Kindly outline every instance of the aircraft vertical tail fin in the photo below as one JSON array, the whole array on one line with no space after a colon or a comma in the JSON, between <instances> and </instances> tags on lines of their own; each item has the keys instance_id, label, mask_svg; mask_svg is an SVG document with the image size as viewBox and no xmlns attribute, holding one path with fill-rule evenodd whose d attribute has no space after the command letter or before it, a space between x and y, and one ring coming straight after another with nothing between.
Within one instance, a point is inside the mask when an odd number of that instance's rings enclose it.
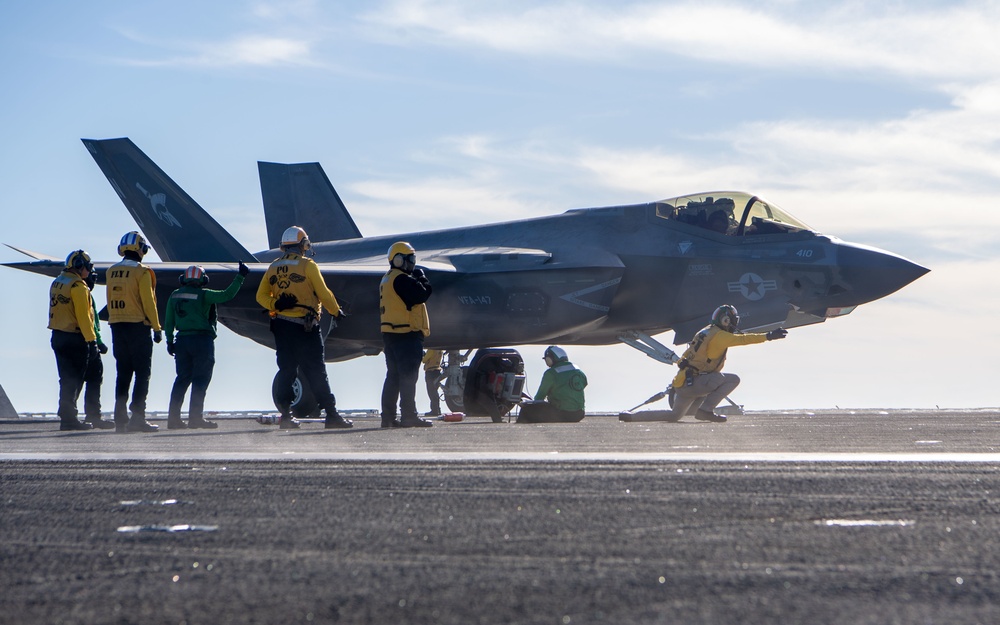
<instances>
[{"instance_id":1,"label":"aircraft vertical tail fin","mask_svg":"<svg viewBox=\"0 0 1000 625\"><path fill-rule=\"evenodd\" d=\"M279 246L281 235L289 226L295 225L303 227L313 242L331 241L361 238L361 233L319 163L284 164L258 161L258 166L269 245L272 249Z\"/></svg>"},{"instance_id":2,"label":"aircraft vertical tail fin","mask_svg":"<svg viewBox=\"0 0 1000 625\"><path fill-rule=\"evenodd\" d=\"M100 140L81 139L119 196L145 236L162 260L170 262L231 262L236 261L255 262L255 257L234 238L168 176L128 138Z\"/></svg>"},{"instance_id":3,"label":"aircraft vertical tail fin","mask_svg":"<svg viewBox=\"0 0 1000 625\"><path fill-rule=\"evenodd\" d=\"M0 387L0 418L5 419L18 418L18 414L1 385Z\"/></svg>"}]
</instances>

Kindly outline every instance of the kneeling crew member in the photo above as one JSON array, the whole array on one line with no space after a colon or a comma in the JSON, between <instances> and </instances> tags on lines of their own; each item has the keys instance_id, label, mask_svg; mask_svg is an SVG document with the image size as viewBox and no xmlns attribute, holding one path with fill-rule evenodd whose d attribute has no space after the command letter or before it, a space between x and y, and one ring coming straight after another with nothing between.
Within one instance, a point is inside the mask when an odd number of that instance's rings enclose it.
<instances>
[{"instance_id":1,"label":"kneeling crew member","mask_svg":"<svg viewBox=\"0 0 1000 625\"><path fill-rule=\"evenodd\" d=\"M170 396L167 425L168 429L200 428L213 429L218 427L217 423L205 420L203 415L204 401L214 370L215 358L214 342L217 335L217 305L234 299L250 270L240 261L238 273L226 290L212 290L204 288L209 282L209 278L202 267L190 266L180 277L181 287L172 293L167 303L165 316L166 351L175 358L176 376ZM190 385L191 393L187 425L182 421L180 414L185 395ZM177 331L176 342L174 338L175 327Z\"/></svg>"},{"instance_id":2,"label":"kneeling crew member","mask_svg":"<svg viewBox=\"0 0 1000 625\"><path fill-rule=\"evenodd\" d=\"M109 322L112 332L112 348L116 363L116 374L114 418L117 433L156 432L158 426L147 423L145 413L151 370L153 343L162 342L162 331L159 321L155 296L155 273L141 262L149 248L141 234L133 230L121 238L117 251L124 259L108 269L106 275ZM133 374L135 379L131 401L126 410Z\"/></svg>"},{"instance_id":3,"label":"kneeling crew member","mask_svg":"<svg viewBox=\"0 0 1000 625\"><path fill-rule=\"evenodd\" d=\"M714 311L711 324L698 332L678 363L680 370L673 380L673 402L670 420L677 421L697 405L695 419L713 422L726 422L727 418L714 412L719 403L739 385L741 379L735 374L721 372L729 347L761 343L767 341L785 338L787 331L781 328L765 333L742 333L738 331L739 317L736 308L730 305L722 305Z\"/></svg>"},{"instance_id":4,"label":"kneeling crew member","mask_svg":"<svg viewBox=\"0 0 1000 625\"><path fill-rule=\"evenodd\" d=\"M557 423L564 422L573 423L581 421L585 414L585 395L584 390L588 383L586 375L569 361L565 350L557 346L550 346L545 350L543 358L548 368L544 373L534 401L521 403L517 423Z\"/></svg>"},{"instance_id":5,"label":"kneeling crew member","mask_svg":"<svg viewBox=\"0 0 1000 625\"><path fill-rule=\"evenodd\" d=\"M63 269L50 286L50 302L48 328L52 330L50 343L55 355L59 379L59 397L57 413L60 418L60 430L91 430L92 424L79 422L77 402L83 387L91 346L96 347L95 324L89 290L85 280L94 269L89 256L84 250L77 250L69 254Z\"/></svg>"},{"instance_id":6,"label":"kneeling crew member","mask_svg":"<svg viewBox=\"0 0 1000 625\"><path fill-rule=\"evenodd\" d=\"M423 355L423 338L429 334L429 319L425 304L432 292L432 288L422 269L416 267L415 249L408 242L396 242L389 248L387 256L391 267L380 282L380 307L381 327L387 371L381 398L381 427L431 427L433 422L419 418L415 401L416 387ZM401 419L396 419L398 401Z\"/></svg>"},{"instance_id":7,"label":"kneeling crew member","mask_svg":"<svg viewBox=\"0 0 1000 625\"><path fill-rule=\"evenodd\" d=\"M256 295L257 302L269 311L271 316L270 326L275 342L278 371L272 386L275 404L281 415L279 426L283 429L297 429L299 425L292 415L291 406L294 396L293 384L300 371L319 404L326 412L325 428L351 428L353 423L339 416L334 395L331 391L325 364L324 340L319 327L324 310L335 317L340 315L341 309L334 295L327 286L316 263L303 255L312 247L307 235L302 228L291 226L283 233L280 246L284 255L271 263L258 288Z\"/></svg>"}]
</instances>

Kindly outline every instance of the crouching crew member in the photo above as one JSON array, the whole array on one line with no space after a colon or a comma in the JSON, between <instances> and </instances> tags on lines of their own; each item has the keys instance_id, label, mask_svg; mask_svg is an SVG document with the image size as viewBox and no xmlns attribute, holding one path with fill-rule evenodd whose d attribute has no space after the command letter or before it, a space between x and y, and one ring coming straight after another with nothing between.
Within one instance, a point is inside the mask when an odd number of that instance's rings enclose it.
<instances>
[{"instance_id":1,"label":"crouching crew member","mask_svg":"<svg viewBox=\"0 0 1000 625\"><path fill-rule=\"evenodd\" d=\"M522 402L517 423L541 423L580 422L585 416L585 395L584 390L588 383L586 375L569 361L566 351L557 346L550 346L544 351L543 358L548 368L544 373L534 401Z\"/></svg>"},{"instance_id":2,"label":"crouching crew member","mask_svg":"<svg viewBox=\"0 0 1000 625\"><path fill-rule=\"evenodd\" d=\"M419 418L415 402L416 386L423 355L423 340L429 333L429 318L425 304L432 292L432 288L422 269L416 267L415 249L408 242L396 242L389 248L387 256L391 268L382 279L380 285L380 309L381 327L387 371L381 398L381 427L431 427L433 422ZM401 419L396 419L398 401Z\"/></svg>"},{"instance_id":3,"label":"crouching crew member","mask_svg":"<svg viewBox=\"0 0 1000 625\"><path fill-rule=\"evenodd\" d=\"M114 418L117 433L156 432L158 426L147 423L145 413L151 370L153 343L161 343L162 337L155 296L155 273L140 262L150 249L141 234L133 230L122 237L117 252L124 259L109 268L106 275L109 322L112 332L112 348L116 363L116 374ZM129 405L129 389L134 375L135 380Z\"/></svg>"},{"instance_id":4,"label":"crouching crew member","mask_svg":"<svg viewBox=\"0 0 1000 625\"><path fill-rule=\"evenodd\" d=\"M714 412L719 403L729 395L740 383L740 378L734 374L721 372L729 347L761 343L767 341L785 338L787 331L781 328L765 333L740 333L738 329L739 317L736 308L730 305L722 305L714 311L711 324L698 332L678 363L680 370L672 383L673 401L670 420L677 421L696 406L695 419L719 423L727 421L726 417Z\"/></svg>"},{"instance_id":5,"label":"crouching crew member","mask_svg":"<svg viewBox=\"0 0 1000 625\"><path fill-rule=\"evenodd\" d=\"M278 369L272 388L274 401L281 414L280 427L285 430L299 428L299 422L292 416L291 407L294 397L293 385L300 372L310 387L318 403L326 411L325 428L351 428L352 422L341 417L337 411L335 397L331 391L325 364L323 339L319 326L324 306L327 313L336 317L340 315L341 309L334 295L327 286L316 263L303 255L312 247L306 232L297 226L291 226L283 234L280 246L284 255L272 262L258 287L255 300L271 314L270 329L274 336Z\"/></svg>"},{"instance_id":6,"label":"crouching crew member","mask_svg":"<svg viewBox=\"0 0 1000 625\"><path fill-rule=\"evenodd\" d=\"M102 339L96 304L93 293L97 280L97 272L92 270L86 279L86 283L90 292L90 299L94 317L94 327L96 342L89 345L89 354L84 382L84 408L86 417L85 422L90 424L96 429L115 429L115 424L111 421L102 418L101 390L103 382L103 373L104 369L101 356L108 353L108 348Z\"/></svg>"},{"instance_id":7,"label":"crouching crew member","mask_svg":"<svg viewBox=\"0 0 1000 625\"><path fill-rule=\"evenodd\" d=\"M96 346L95 324L89 289L85 280L94 269L89 256L84 250L76 250L68 255L63 269L50 286L49 317L48 327L51 331L51 346L55 355L59 379L59 397L57 413L60 418L60 430L91 430L92 424L79 422L77 404L83 386L91 346Z\"/></svg>"},{"instance_id":8,"label":"crouching crew member","mask_svg":"<svg viewBox=\"0 0 1000 625\"><path fill-rule=\"evenodd\" d=\"M209 277L200 266L190 266L180 277L181 288L174 291L167 302L164 324L167 352L175 358L176 376L170 396L167 425L168 429L200 428L215 429L219 424L204 419L203 412L205 396L213 375L215 360L214 342L217 335L217 305L234 299L250 270L240 261L238 273L226 290L213 290L204 288L209 282ZM181 408L189 385L191 393L187 425L181 419ZM177 332L176 341L174 337L175 327Z\"/></svg>"}]
</instances>

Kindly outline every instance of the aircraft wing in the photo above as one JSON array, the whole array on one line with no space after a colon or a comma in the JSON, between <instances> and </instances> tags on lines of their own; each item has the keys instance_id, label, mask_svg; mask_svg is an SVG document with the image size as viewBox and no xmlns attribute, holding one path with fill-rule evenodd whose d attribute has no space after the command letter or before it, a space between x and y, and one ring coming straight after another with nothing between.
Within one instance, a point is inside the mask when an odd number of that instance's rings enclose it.
<instances>
[{"instance_id":1,"label":"aircraft wing","mask_svg":"<svg viewBox=\"0 0 1000 625\"><path fill-rule=\"evenodd\" d=\"M62 262L62 260L56 257L36 252L13 246L9 244L4 244L9 248L37 260L48 260Z\"/></svg>"}]
</instances>

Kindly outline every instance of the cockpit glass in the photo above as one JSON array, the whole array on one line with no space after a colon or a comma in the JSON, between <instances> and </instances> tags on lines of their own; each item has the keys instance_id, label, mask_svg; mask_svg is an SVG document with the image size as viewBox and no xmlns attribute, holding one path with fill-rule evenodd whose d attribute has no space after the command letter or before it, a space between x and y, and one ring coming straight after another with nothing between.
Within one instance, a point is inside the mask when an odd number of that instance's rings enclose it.
<instances>
[{"instance_id":1,"label":"cockpit glass","mask_svg":"<svg viewBox=\"0 0 1000 625\"><path fill-rule=\"evenodd\" d=\"M741 192L712 192L663 200L656 203L656 215L661 218L674 220L729 236L749 236L812 231L812 229L777 206L758 197Z\"/></svg>"}]
</instances>

